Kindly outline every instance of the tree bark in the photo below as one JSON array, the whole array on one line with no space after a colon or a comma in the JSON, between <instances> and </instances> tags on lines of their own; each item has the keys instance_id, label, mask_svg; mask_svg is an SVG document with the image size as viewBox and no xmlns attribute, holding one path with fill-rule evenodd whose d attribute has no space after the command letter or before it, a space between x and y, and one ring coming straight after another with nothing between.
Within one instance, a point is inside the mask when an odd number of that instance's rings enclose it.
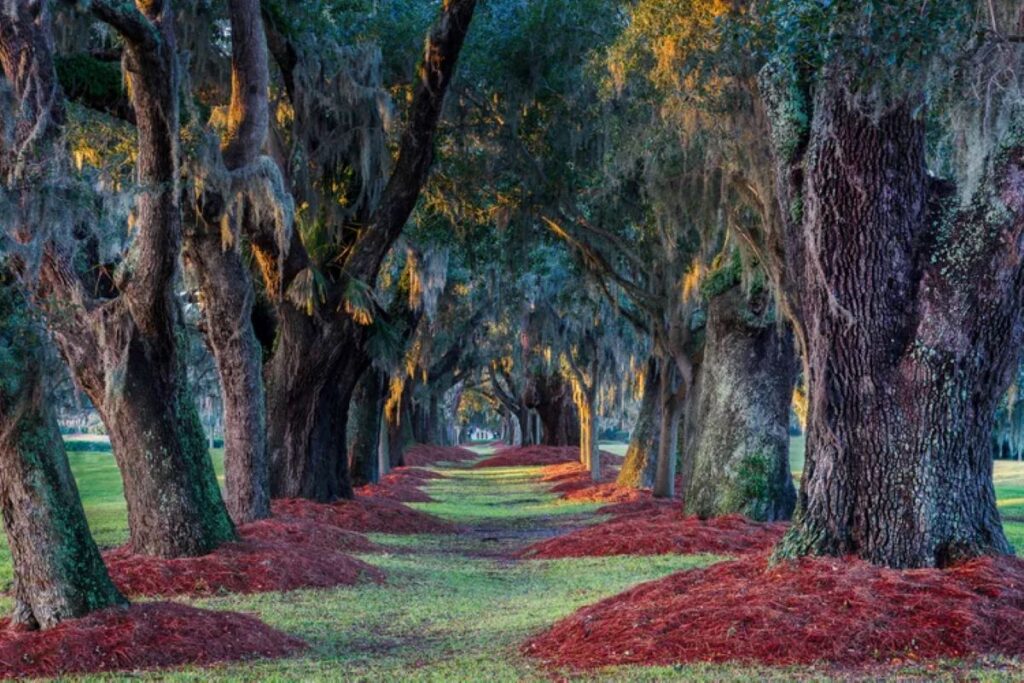
<instances>
[{"instance_id":1,"label":"tree bark","mask_svg":"<svg viewBox=\"0 0 1024 683\"><path fill-rule=\"evenodd\" d=\"M914 116L915 101L889 107L879 116L855 108L844 92L844 77L825 78L814 99L805 157L805 182L796 184L784 157L780 166L782 196L802 198L802 217L787 227L787 251L805 262L793 287L805 347L809 395L807 457L796 522L777 552L781 556L800 554L854 555L892 568L945 566L967 557L1011 552L996 509L989 442L996 405L1012 378L1024 332L1024 291L1020 247L1024 218L1024 143L1018 125L1001 144L974 196L961 205L947 187L928 176L925 165L925 117ZM780 110L769 91L768 105L777 122Z\"/></svg>"},{"instance_id":2,"label":"tree bark","mask_svg":"<svg viewBox=\"0 0 1024 683\"><path fill-rule=\"evenodd\" d=\"M344 363L336 357L337 347L324 348L314 342L315 336L311 335L302 339L301 346L307 355L301 357L277 350L268 369L268 445L270 456L271 495L275 498L303 498L323 502L352 497L353 493L347 465L347 425L349 405L355 385L365 366L354 367L355 363ZM304 330L315 334L312 326L303 321ZM303 316L302 312L294 311L294 315Z\"/></svg>"},{"instance_id":3,"label":"tree bark","mask_svg":"<svg viewBox=\"0 0 1024 683\"><path fill-rule=\"evenodd\" d=\"M617 479L619 485L642 489L653 488L659 448L660 424L659 373L657 360L652 356L646 366L645 379L638 416L632 431L628 449Z\"/></svg>"},{"instance_id":4,"label":"tree bark","mask_svg":"<svg viewBox=\"0 0 1024 683\"><path fill-rule=\"evenodd\" d=\"M704 518L736 513L761 521L787 520L792 514L797 496L789 468L788 446L789 409L797 370L797 362L789 331L776 321L767 293L754 294L749 301L739 285L710 299L700 389L697 393L697 432L687 437L694 449L692 473L684 479L686 512Z\"/></svg>"},{"instance_id":5,"label":"tree bark","mask_svg":"<svg viewBox=\"0 0 1024 683\"><path fill-rule=\"evenodd\" d=\"M590 386L580 392L580 400L578 404L579 421L580 425L579 434L581 457L582 463L591 476L592 481L597 482L601 481L601 471L600 454L598 443L597 417L595 413L597 386Z\"/></svg>"},{"instance_id":6,"label":"tree bark","mask_svg":"<svg viewBox=\"0 0 1024 683\"><path fill-rule=\"evenodd\" d=\"M655 480L652 493L655 498L674 498L676 473L678 458L680 428L686 405L686 392L676 377L676 372L673 363L669 361L662 361L660 371L659 387L660 419L658 442L658 451L655 474Z\"/></svg>"},{"instance_id":7,"label":"tree bark","mask_svg":"<svg viewBox=\"0 0 1024 683\"><path fill-rule=\"evenodd\" d=\"M363 375L354 392L351 407L352 415L351 436L349 450L349 468L354 486L378 482L381 475L387 473L380 470L379 450L381 441L381 417L384 406L384 384L381 372L371 367Z\"/></svg>"},{"instance_id":8,"label":"tree bark","mask_svg":"<svg viewBox=\"0 0 1024 683\"><path fill-rule=\"evenodd\" d=\"M139 553L168 557L204 554L235 535L223 503L206 446L205 435L189 390L180 346L185 331L174 289L180 240L178 66L171 8L160 3L140 3L139 8L97 0L89 6L96 15L119 31L125 40L124 64L138 129L136 224L130 250L114 275L112 297L96 301L74 266L70 244L37 231L46 226L22 226L23 231L46 241L37 294L47 308L49 326L79 386L87 393L106 424L124 483L132 547ZM31 18L20 9L2 23L0 59L22 105L20 114L31 123L29 130L42 128L41 140L58 141L64 108L53 67L46 10ZM33 147L42 167L54 174L68 162L59 142ZM23 207L48 198L29 182L18 186ZM44 91L54 97L35 97Z\"/></svg>"},{"instance_id":9,"label":"tree bark","mask_svg":"<svg viewBox=\"0 0 1024 683\"><path fill-rule=\"evenodd\" d=\"M89 530L53 410L44 388L41 351L46 345L28 311L24 296L5 272L0 279L0 375L4 380L0 385L0 509L13 565L15 610L10 626L16 629L52 628L64 620L82 617L92 611L127 603L112 583Z\"/></svg>"},{"instance_id":10,"label":"tree bark","mask_svg":"<svg viewBox=\"0 0 1024 683\"><path fill-rule=\"evenodd\" d=\"M536 412L542 424L541 444L547 446L576 446L580 444L580 420L569 383L558 373L552 373L547 375L539 374L532 378L532 393L534 400L531 406Z\"/></svg>"},{"instance_id":11,"label":"tree bark","mask_svg":"<svg viewBox=\"0 0 1024 683\"><path fill-rule=\"evenodd\" d=\"M240 236L249 232L238 223L257 220L245 189L237 201L233 196L232 177L249 173L257 162L268 127L269 66L259 0L230 0L228 4L232 39L232 91L228 123L221 154L211 150L205 168L199 168L201 182L194 225L185 232L184 260L197 279L204 319L204 337L217 365L223 398L224 448L226 505L235 523L241 524L270 517L269 470L266 442L266 408L262 372L262 350L251 321L255 295L252 279L241 253Z\"/></svg>"}]
</instances>

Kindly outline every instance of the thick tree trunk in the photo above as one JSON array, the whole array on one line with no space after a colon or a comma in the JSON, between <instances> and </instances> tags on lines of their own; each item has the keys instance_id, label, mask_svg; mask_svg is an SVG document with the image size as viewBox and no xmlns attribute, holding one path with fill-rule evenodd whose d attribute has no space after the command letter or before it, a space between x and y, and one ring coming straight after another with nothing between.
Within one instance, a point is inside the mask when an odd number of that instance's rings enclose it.
<instances>
[{"instance_id":1,"label":"thick tree trunk","mask_svg":"<svg viewBox=\"0 0 1024 683\"><path fill-rule=\"evenodd\" d=\"M756 294L748 301L740 286L710 298L700 392L694 392L697 397L697 431L693 436L693 472L684 478L686 512L703 518L738 513L760 521L789 520L795 504L796 494L789 467L788 440L789 409L797 368L797 360L788 330L776 322L767 293Z\"/></svg>"},{"instance_id":2,"label":"thick tree trunk","mask_svg":"<svg viewBox=\"0 0 1024 683\"><path fill-rule=\"evenodd\" d=\"M40 355L45 343L28 315L24 298L10 282L0 282L0 374L5 380L0 386L0 509L14 571L15 611L10 625L17 629L51 628L66 619L77 618L95 610L126 603L112 583L89 530L74 479L69 466L55 416L45 394Z\"/></svg>"},{"instance_id":3,"label":"thick tree trunk","mask_svg":"<svg viewBox=\"0 0 1024 683\"><path fill-rule=\"evenodd\" d=\"M995 409L1015 370L1023 333L1024 281L1018 248L1024 224L1024 149L1018 128L1003 144L973 199L961 205L926 174L924 117L915 117L913 103L891 108L879 116L852 108L841 78L833 78L816 93L807 158L803 223L790 229L791 253L803 254L806 266L795 287L806 348L809 396L807 457L796 522L778 554L855 554L870 561L894 567L944 566L973 555L1010 552L995 503L989 442Z\"/></svg>"},{"instance_id":4,"label":"thick tree trunk","mask_svg":"<svg viewBox=\"0 0 1024 683\"><path fill-rule=\"evenodd\" d=\"M521 446L526 446L533 445L532 434L532 422L530 412L528 408L523 407L516 412L516 419L518 427L517 434L519 439L514 439L514 445Z\"/></svg>"},{"instance_id":5,"label":"thick tree trunk","mask_svg":"<svg viewBox=\"0 0 1024 683\"><path fill-rule=\"evenodd\" d=\"M547 375L536 375L532 381L532 393L535 399L531 407L536 411L542 425L540 441L541 445L562 447L579 445L580 431L580 420L576 406L573 401L571 385L558 372Z\"/></svg>"},{"instance_id":6,"label":"thick tree trunk","mask_svg":"<svg viewBox=\"0 0 1024 683\"><path fill-rule=\"evenodd\" d=\"M156 345L137 338L129 342L123 362L124 382L109 394L89 392L107 427L114 455L123 477L132 547L136 553L164 557L205 555L222 543L234 539L234 529L222 500L199 417L188 389L184 366L167 343Z\"/></svg>"},{"instance_id":7,"label":"thick tree trunk","mask_svg":"<svg viewBox=\"0 0 1024 683\"><path fill-rule=\"evenodd\" d=\"M349 445L349 468L354 486L378 482L381 475L379 454L381 425L381 417L384 405L384 386L382 374L378 370L371 368L364 373L354 392L351 405L351 421Z\"/></svg>"},{"instance_id":8,"label":"thick tree trunk","mask_svg":"<svg viewBox=\"0 0 1024 683\"><path fill-rule=\"evenodd\" d=\"M654 483L659 449L660 425L660 390L658 364L653 356L648 361L645 373L645 379L638 417L633 428L628 449L617 479L619 485L643 489L652 488Z\"/></svg>"},{"instance_id":9,"label":"thick tree trunk","mask_svg":"<svg viewBox=\"0 0 1024 683\"><path fill-rule=\"evenodd\" d=\"M279 309L279 326L277 348L266 366L268 450L270 465L270 491L273 498L304 498L321 502L328 502L352 496L346 448L349 403L356 384L366 366L366 357L357 351L351 356L341 356L342 351L361 348L363 330L352 321L340 318L328 321L299 309L286 302Z\"/></svg>"},{"instance_id":10,"label":"thick tree trunk","mask_svg":"<svg viewBox=\"0 0 1024 683\"><path fill-rule=\"evenodd\" d=\"M181 238L178 63L171 8L150 3L128 8L100 1L89 5L94 13L121 33L125 43L124 61L138 132L137 182L140 190L134 206L135 227L129 251L108 288L108 298L96 301L68 256L73 250L59 237L47 245L38 291L50 314L48 322L79 386L87 392L106 424L124 481L132 545L136 552L167 557L204 554L235 535L224 506L208 454L204 432L187 385L184 362L179 352L185 330L173 287ZM20 113L33 119L30 127L41 126L38 165L55 174L67 161L60 145L43 145L63 122L62 104L50 53L49 29L45 7L34 18L20 13L29 6L23 5L2 24L4 70L24 105ZM44 193L19 197L26 207L48 199ZM42 226L25 226L27 233L37 235ZM56 95L40 99L41 91Z\"/></svg>"}]
</instances>

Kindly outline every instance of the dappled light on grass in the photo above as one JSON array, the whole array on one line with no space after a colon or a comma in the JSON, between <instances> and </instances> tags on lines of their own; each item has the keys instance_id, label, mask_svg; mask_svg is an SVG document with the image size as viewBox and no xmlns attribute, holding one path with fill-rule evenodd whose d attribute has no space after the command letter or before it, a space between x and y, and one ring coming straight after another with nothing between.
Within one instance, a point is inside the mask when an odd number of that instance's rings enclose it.
<instances>
[{"instance_id":1,"label":"dappled light on grass","mask_svg":"<svg viewBox=\"0 0 1024 683\"><path fill-rule=\"evenodd\" d=\"M474 468L505 467L519 467L542 466L580 461L580 449L576 447L529 446L525 447L510 447L501 449L494 455L475 464ZM602 464L607 461L616 463L622 459L609 453L602 453Z\"/></svg>"}]
</instances>

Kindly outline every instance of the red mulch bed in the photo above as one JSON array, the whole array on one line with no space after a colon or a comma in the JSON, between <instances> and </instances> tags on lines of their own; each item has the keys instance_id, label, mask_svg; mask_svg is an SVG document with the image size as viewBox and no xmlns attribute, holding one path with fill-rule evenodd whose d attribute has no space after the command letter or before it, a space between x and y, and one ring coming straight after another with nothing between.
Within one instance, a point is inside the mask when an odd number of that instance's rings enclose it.
<instances>
[{"instance_id":1,"label":"red mulch bed","mask_svg":"<svg viewBox=\"0 0 1024 683\"><path fill-rule=\"evenodd\" d=\"M303 518L345 529L362 533L423 534L439 534L456 533L458 528L431 515L413 509L399 502L385 498L363 495L358 491L355 499L326 504L300 499L273 500L274 515L286 515Z\"/></svg>"},{"instance_id":2,"label":"red mulch bed","mask_svg":"<svg viewBox=\"0 0 1024 683\"><path fill-rule=\"evenodd\" d=\"M418 486L405 481L388 482L386 476L380 484L369 484L358 488L358 494L364 496L391 500L404 503L413 502L421 503L435 501L430 495L418 488Z\"/></svg>"},{"instance_id":3,"label":"red mulch bed","mask_svg":"<svg viewBox=\"0 0 1024 683\"><path fill-rule=\"evenodd\" d=\"M809 558L768 568L765 555L675 574L659 581L647 583L576 612L525 644L522 650L554 667L582 670L621 664L669 665L674 663L735 661L769 665L829 664L836 666L861 666L874 663L904 664L921 660L1024 655L1024 561L1014 558L981 558L947 570L890 570L854 559Z\"/></svg>"},{"instance_id":4,"label":"red mulch bed","mask_svg":"<svg viewBox=\"0 0 1024 683\"><path fill-rule=\"evenodd\" d=\"M71 674L144 670L190 665L207 666L215 663L286 657L299 653L307 647L304 642L273 629L254 618L233 612L202 610L174 603L148 603L98 612L79 620L68 621L48 631L16 632L7 630L7 621L0 622L0 678L56 677Z\"/></svg>"},{"instance_id":5,"label":"red mulch bed","mask_svg":"<svg viewBox=\"0 0 1024 683\"><path fill-rule=\"evenodd\" d=\"M555 465L580 461L580 449L575 447L529 446L527 447L512 447L499 450L495 455L476 464L474 468L499 467L518 467ZM608 468L617 467L623 458L618 456L602 451L602 466Z\"/></svg>"},{"instance_id":6,"label":"red mulch bed","mask_svg":"<svg viewBox=\"0 0 1024 683\"><path fill-rule=\"evenodd\" d=\"M355 553L365 553L380 550L380 546L372 542L363 534L339 528L335 526L317 523L304 518L283 515L248 524L239 529L240 536L248 540L281 541L318 548Z\"/></svg>"},{"instance_id":7,"label":"red mulch bed","mask_svg":"<svg viewBox=\"0 0 1024 683\"><path fill-rule=\"evenodd\" d=\"M610 520L529 546L520 552L520 556L538 559L624 555L695 554L701 553L720 554L738 554L764 550L772 546L780 539L786 528L785 524L764 524L751 521L740 515L731 515L705 520L683 516L679 504L661 503L653 506L649 500L646 506L635 512L619 515Z\"/></svg>"},{"instance_id":8,"label":"red mulch bed","mask_svg":"<svg viewBox=\"0 0 1024 683\"><path fill-rule=\"evenodd\" d=\"M560 493L562 499L580 502L593 502L616 503L636 501L650 495L648 492L629 487L618 486L615 482L618 472L620 458L602 451L602 481L594 484L589 472L577 461L545 466L541 472L541 482L557 484L550 489L553 493Z\"/></svg>"},{"instance_id":9,"label":"red mulch bed","mask_svg":"<svg viewBox=\"0 0 1024 683\"><path fill-rule=\"evenodd\" d=\"M228 593L282 592L310 588L325 588L355 584L365 580L383 582L384 576L381 571L348 555L344 551L369 551L377 547L361 535L305 519L283 516L239 528L240 541L223 545L208 555L191 558L167 559L132 554L129 545L105 552L104 559L116 585L128 596L204 596Z\"/></svg>"},{"instance_id":10,"label":"red mulch bed","mask_svg":"<svg viewBox=\"0 0 1024 683\"><path fill-rule=\"evenodd\" d=\"M389 473L385 478L394 477L401 480L408 480L422 482L429 480L444 479L445 475L438 472L417 467L409 466L397 467Z\"/></svg>"},{"instance_id":11,"label":"red mulch bed","mask_svg":"<svg viewBox=\"0 0 1024 683\"><path fill-rule=\"evenodd\" d=\"M461 462L478 459L479 455L462 447L447 447L424 444L418 444L405 451L403 455L403 461L406 466L415 467L430 466L442 462Z\"/></svg>"},{"instance_id":12,"label":"red mulch bed","mask_svg":"<svg viewBox=\"0 0 1024 683\"><path fill-rule=\"evenodd\" d=\"M419 488L428 480L444 477L440 474L415 467L399 467L383 477L378 484L370 484L359 488L358 492L365 496L384 498L401 502L434 502L433 498Z\"/></svg>"}]
</instances>

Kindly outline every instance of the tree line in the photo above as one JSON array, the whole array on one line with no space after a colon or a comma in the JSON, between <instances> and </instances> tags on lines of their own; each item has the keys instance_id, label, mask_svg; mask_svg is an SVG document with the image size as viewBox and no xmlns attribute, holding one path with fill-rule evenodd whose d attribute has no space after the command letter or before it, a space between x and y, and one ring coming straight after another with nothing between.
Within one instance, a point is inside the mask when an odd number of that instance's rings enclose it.
<instances>
[{"instance_id":1,"label":"tree line","mask_svg":"<svg viewBox=\"0 0 1024 683\"><path fill-rule=\"evenodd\" d=\"M235 526L270 516L273 498L345 499L398 464L410 442L454 443L470 421L491 421L509 442L577 446L594 481L603 479L597 435L611 419L632 434L618 484L683 498L686 513L710 516L739 512L759 520L795 519L776 555L852 554L893 567L945 566L973 555L1011 552L994 505L992 450L1016 447L1022 316L1021 8L1015 2L910 3L905 0L641 0L619 4L588 0L378 3L335 0L15 1L0 16L4 92L0 384L0 504L15 566L16 623L43 628L120 601L92 541L59 433L51 387L67 372L102 420L124 483L131 546L139 554L173 558L205 554L235 538ZM189 377L191 343L199 338L216 369L223 412L225 487L218 487ZM795 392L806 432L807 462L797 491L789 469L787 444Z\"/></svg>"}]
</instances>

